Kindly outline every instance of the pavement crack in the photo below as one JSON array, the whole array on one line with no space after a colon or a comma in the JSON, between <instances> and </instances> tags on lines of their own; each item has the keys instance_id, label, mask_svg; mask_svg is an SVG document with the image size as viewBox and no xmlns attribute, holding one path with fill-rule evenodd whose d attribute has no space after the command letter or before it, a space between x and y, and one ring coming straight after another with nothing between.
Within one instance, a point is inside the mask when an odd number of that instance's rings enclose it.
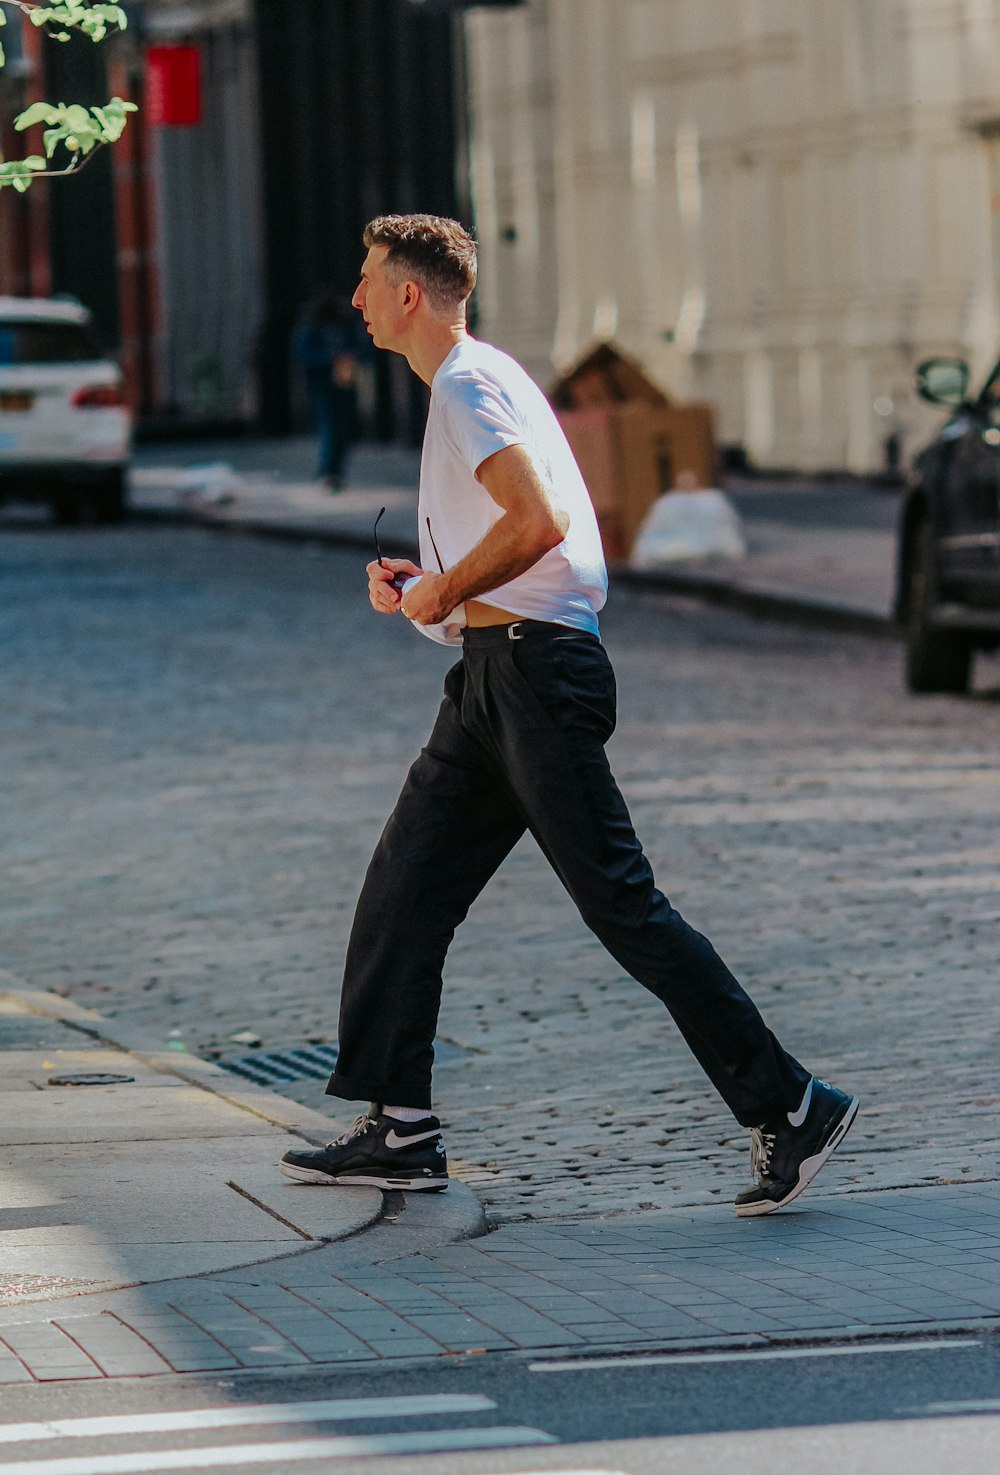
<instances>
[{"instance_id":1,"label":"pavement crack","mask_svg":"<svg viewBox=\"0 0 1000 1475\"><path fill-rule=\"evenodd\" d=\"M232 1180L227 1180L227 1186L280 1223L307 1241L314 1243L319 1243L315 1237L301 1228L272 1207Z\"/></svg>"}]
</instances>

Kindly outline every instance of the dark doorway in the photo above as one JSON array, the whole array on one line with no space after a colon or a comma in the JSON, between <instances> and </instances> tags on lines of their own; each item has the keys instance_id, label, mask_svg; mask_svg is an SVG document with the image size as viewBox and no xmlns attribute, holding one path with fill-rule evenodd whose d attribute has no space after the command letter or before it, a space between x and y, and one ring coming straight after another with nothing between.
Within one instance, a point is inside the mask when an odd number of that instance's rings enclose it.
<instances>
[{"instance_id":1,"label":"dark doorway","mask_svg":"<svg viewBox=\"0 0 1000 1475\"><path fill-rule=\"evenodd\" d=\"M349 297L355 287L363 254L361 235L365 222L377 214L419 211L468 218L468 207L457 181L463 125L456 60L459 22L451 13L398 0L299 0L293 6L255 0L260 88L264 212L265 312L257 357L263 430L286 434L294 424L290 338L302 305L322 286ZM370 433L379 439L416 441L422 430L427 401L421 385L402 366L378 354Z\"/></svg>"}]
</instances>

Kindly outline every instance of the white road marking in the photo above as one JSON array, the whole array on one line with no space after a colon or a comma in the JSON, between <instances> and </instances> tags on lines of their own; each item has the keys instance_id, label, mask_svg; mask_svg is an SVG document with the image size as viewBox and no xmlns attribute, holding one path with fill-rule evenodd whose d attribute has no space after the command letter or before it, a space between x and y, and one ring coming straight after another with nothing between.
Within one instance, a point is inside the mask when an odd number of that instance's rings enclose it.
<instances>
[{"instance_id":1,"label":"white road marking","mask_svg":"<svg viewBox=\"0 0 1000 1475\"><path fill-rule=\"evenodd\" d=\"M982 1346L979 1339L936 1340L797 1348L751 1349L728 1352L719 1352L635 1355L624 1353L613 1356L557 1361L543 1361L530 1364L528 1369L533 1372L561 1372L663 1365L682 1365L767 1360L774 1360L929 1351L950 1351Z\"/></svg>"},{"instance_id":2,"label":"white road marking","mask_svg":"<svg viewBox=\"0 0 1000 1475\"><path fill-rule=\"evenodd\" d=\"M1000 1412L1000 1398L946 1402L937 1402L926 1405L923 1411L932 1414L937 1414L989 1412Z\"/></svg>"},{"instance_id":3,"label":"white road marking","mask_svg":"<svg viewBox=\"0 0 1000 1475\"><path fill-rule=\"evenodd\" d=\"M101 1417L87 1417L42 1421L0 1427L0 1444L72 1437L79 1438L229 1428L254 1425L317 1422L341 1419L393 1418L420 1415L476 1412L496 1408L495 1403L482 1394L465 1395L420 1395L339 1399L298 1403L280 1403Z\"/></svg>"},{"instance_id":4,"label":"white road marking","mask_svg":"<svg viewBox=\"0 0 1000 1475\"><path fill-rule=\"evenodd\" d=\"M482 1429L419 1431L397 1434L306 1440L293 1442L221 1447L209 1447L115 1455L103 1455L22 1461L3 1465L3 1475L145 1475L146 1471L195 1470L266 1463L279 1466L308 1461L360 1458L376 1455L417 1454L558 1443L554 1436L525 1426Z\"/></svg>"}]
</instances>

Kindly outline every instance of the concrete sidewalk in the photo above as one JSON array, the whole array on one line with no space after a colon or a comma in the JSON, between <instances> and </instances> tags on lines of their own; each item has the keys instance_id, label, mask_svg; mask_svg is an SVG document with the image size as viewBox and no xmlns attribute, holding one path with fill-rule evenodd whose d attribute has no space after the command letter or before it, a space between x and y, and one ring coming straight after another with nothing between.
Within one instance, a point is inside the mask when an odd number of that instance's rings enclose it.
<instances>
[{"instance_id":1,"label":"concrete sidewalk","mask_svg":"<svg viewBox=\"0 0 1000 1475\"><path fill-rule=\"evenodd\" d=\"M618 568L614 577L681 595L688 595L758 616L783 619L824 628L837 628L881 635L895 635L893 614L896 548L896 533L850 527L797 527L777 519L743 516L749 552L744 560L707 559L648 573Z\"/></svg>"},{"instance_id":2,"label":"concrete sidewalk","mask_svg":"<svg viewBox=\"0 0 1000 1475\"><path fill-rule=\"evenodd\" d=\"M291 1133L315 1142L329 1135L328 1119L238 1082L207 1062L117 1038L97 1015L9 981L0 996L0 1041L5 1067L5 1202L0 1222L0 1384L337 1365L498 1351L581 1357L611 1352L751 1347L786 1343L996 1329L1000 1310L1000 1182L802 1198L793 1210L757 1221L737 1221L728 1206L508 1227L484 1238L482 1209L461 1182L434 1198L290 1185L274 1169ZM56 1086L52 1079L78 1073L130 1076L119 1084Z\"/></svg>"},{"instance_id":3,"label":"concrete sidewalk","mask_svg":"<svg viewBox=\"0 0 1000 1475\"><path fill-rule=\"evenodd\" d=\"M301 1194L277 1172L276 1162L290 1145L325 1142L346 1124L246 1083L206 1060L130 1038L97 1015L55 995L33 992L0 972L0 1052L5 1074L0 1099L0 1143L4 1185L0 1220L0 1307L246 1267L354 1236L382 1219L385 1195L364 1186L342 1194ZM458 1183L438 1217L433 1243L483 1228L482 1210L469 1190Z\"/></svg>"},{"instance_id":4,"label":"concrete sidewalk","mask_svg":"<svg viewBox=\"0 0 1000 1475\"><path fill-rule=\"evenodd\" d=\"M169 462L141 456L132 478L132 507L145 517L207 525L236 532L355 546L371 557L373 524L381 506L387 507L379 529L385 554L416 557L416 459L374 447L361 448L355 459L356 471L348 488L334 496L314 481L302 478L303 452L294 441L282 458L269 443L246 443L221 449L238 477L228 494L223 480L206 475L203 493L192 482L191 465L211 466L213 453L173 447ZM742 505L741 487L751 493L759 483L734 484L731 494L744 523L749 552L744 560L710 559L678 563L663 571L636 573L621 565L611 571L616 579L704 599L759 615L880 634L893 634L896 532L883 526L853 526L847 516L822 526L802 526L782 516L782 495L774 495L772 509L761 516L759 495L747 497L753 511Z\"/></svg>"}]
</instances>

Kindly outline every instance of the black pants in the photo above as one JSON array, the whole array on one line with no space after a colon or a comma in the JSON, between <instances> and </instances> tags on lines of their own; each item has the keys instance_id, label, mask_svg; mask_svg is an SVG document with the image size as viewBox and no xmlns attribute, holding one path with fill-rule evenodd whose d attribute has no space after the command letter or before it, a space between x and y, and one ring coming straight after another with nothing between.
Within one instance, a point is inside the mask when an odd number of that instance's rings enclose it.
<instances>
[{"instance_id":1,"label":"black pants","mask_svg":"<svg viewBox=\"0 0 1000 1475\"><path fill-rule=\"evenodd\" d=\"M769 1033L753 1003L708 942L684 921L656 886L603 749L615 726L615 680L606 652L597 637L556 625L526 621L510 627L466 631L463 660L446 675L445 696L428 744L414 763L367 872L350 939L341 1002L339 1059L326 1092L342 1097L430 1108L433 1053L445 956L455 931L480 892L527 828L535 838L592 931L624 969L662 1000L703 1068L742 1126L756 1125L798 1106L810 1076ZM655 1078L658 1058L651 1047L649 1074Z\"/></svg>"}]
</instances>

